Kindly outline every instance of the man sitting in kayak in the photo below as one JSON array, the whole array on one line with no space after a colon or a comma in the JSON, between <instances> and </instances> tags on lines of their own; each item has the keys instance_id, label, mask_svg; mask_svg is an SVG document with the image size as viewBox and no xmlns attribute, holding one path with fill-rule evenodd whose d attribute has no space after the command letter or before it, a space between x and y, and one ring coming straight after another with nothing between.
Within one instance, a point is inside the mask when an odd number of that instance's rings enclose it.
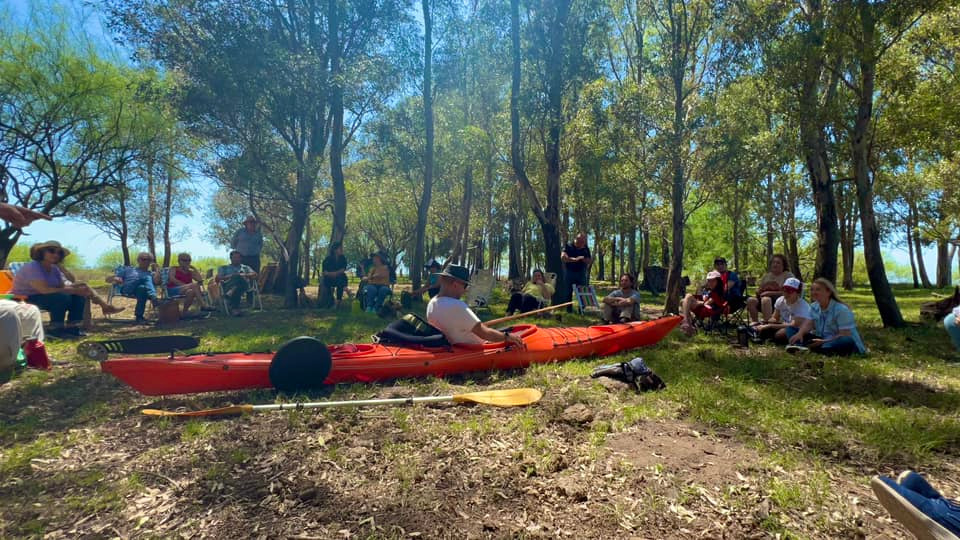
<instances>
[{"instance_id":1,"label":"man sitting in kayak","mask_svg":"<svg viewBox=\"0 0 960 540\"><path fill-rule=\"evenodd\" d=\"M426 314L429 324L440 330L451 344L481 344L486 341L520 345L523 341L517 336L491 328L483 324L473 311L460 299L469 285L469 270L465 267L451 264L439 273L440 291L427 305Z\"/></svg>"}]
</instances>

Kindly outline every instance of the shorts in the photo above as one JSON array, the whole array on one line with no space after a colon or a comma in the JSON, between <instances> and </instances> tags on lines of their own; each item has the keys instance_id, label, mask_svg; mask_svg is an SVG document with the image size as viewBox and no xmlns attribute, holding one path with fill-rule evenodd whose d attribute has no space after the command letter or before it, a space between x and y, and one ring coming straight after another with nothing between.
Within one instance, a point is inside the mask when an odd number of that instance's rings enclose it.
<instances>
[{"instance_id":1,"label":"shorts","mask_svg":"<svg viewBox=\"0 0 960 540\"><path fill-rule=\"evenodd\" d=\"M714 307L714 306L704 304L700 304L693 309L693 313L697 316L697 318L703 319L710 318L721 315L723 313L723 309Z\"/></svg>"}]
</instances>

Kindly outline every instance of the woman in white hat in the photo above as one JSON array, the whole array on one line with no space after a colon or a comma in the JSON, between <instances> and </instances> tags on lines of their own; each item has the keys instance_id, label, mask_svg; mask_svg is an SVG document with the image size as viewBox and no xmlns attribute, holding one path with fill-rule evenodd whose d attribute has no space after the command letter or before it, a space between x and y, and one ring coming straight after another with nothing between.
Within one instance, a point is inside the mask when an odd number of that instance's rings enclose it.
<instances>
[{"instance_id":1,"label":"woman in white hat","mask_svg":"<svg viewBox=\"0 0 960 540\"><path fill-rule=\"evenodd\" d=\"M25 265L19 270L14 278L13 295L26 297L26 301L50 312L51 324L49 334L64 337L77 337L86 335L80 327L86 303L88 299L102 308L104 315L120 312L123 308L111 306L84 283L74 283L75 278L72 273L63 266L63 259L71 253L58 242L52 240L31 246L30 253L32 262Z\"/></svg>"}]
</instances>

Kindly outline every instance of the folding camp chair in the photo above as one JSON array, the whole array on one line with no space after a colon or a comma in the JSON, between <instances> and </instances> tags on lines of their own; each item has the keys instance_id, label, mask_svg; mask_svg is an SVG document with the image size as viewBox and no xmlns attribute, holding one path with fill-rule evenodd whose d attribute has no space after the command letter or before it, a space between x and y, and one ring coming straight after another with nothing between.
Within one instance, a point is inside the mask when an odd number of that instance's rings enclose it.
<instances>
[{"instance_id":1,"label":"folding camp chair","mask_svg":"<svg viewBox=\"0 0 960 540\"><path fill-rule=\"evenodd\" d=\"M466 292L465 302L473 309L488 308L490 302L495 281L492 270L488 269L477 270L471 278L470 285Z\"/></svg>"},{"instance_id":2,"label":"folding camp chair","mask_svg":"<svg viewBox=\"0 0 960 540\"><path fill-rule=\"evenodd\" d=\"M221 284L216 282L212 277L208 283L207 290L211 299L211 305L215 302L219 301L221 307L225 314L230 315L229 299L222 292ZM252 309L256 311L263 311L263 307L259 285L259 281L257 277L247 279L248 285L248 289L244 294L252 293L253 304ZM213 275L213 271L208 271L208 276Z\"/></svg>"},{"instance_id":3,"label":"folding camp chair","mask_svg":"<svg viewBox=\"0 0 960 540\"><path fill-rule=\"evenodd\" d=\"M601 307L594 288L592 285L581 286L574 284L572 287L572 295L580 314L589 313L601 313Z\"/></svg>"}]
</instances>

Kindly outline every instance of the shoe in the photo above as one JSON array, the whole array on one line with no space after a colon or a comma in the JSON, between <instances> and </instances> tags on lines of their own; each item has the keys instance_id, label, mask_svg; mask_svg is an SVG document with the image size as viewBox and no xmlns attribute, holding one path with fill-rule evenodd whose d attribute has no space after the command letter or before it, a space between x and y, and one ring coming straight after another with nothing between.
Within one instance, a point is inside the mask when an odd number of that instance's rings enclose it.
<instances>
[{"instance_id":1,"label":"shoe","mask_svg":"<svg viewBox=\"0 0 960 540\"><path fill-rule=\"evenodd\" d=\"M235 309L231 310L231 315L235 317L242 317L245 315L245 311L241 309Z\"/></svg>"},{"instance_id":2,"label":"shoe","mask_svg":"<svg viewBox=\"0 0 960 540\"><path fill-rule=\"evenodd\" d=\"M621 317L620 316L619 321L622 324L626 324L632 321L627 317Z\"/></svg>"},{"instance_id":3,"label":"shoe","mask_svg":"<svg viewBox=\"0 0 960 540\"><path fill-rule=\"evenodd\" d=\"M200 309L202 311L209 312L213 312L217 311L217 308L209 306L201 306Z\"/></svg>"},{"instance_id":4,"label":"shoe","mask_svg":"<svg viewBox=\"0 0 960 540\"><path fill-rule=\"evenodd\" d=\"M138 324L143 325L148 324L148 322L146 318L142 316L139 316L135 318L135 324Z\"/></svg>"},{"instance_id":5,"label":"shoe","mask_svg":"<svg viewBox=\"0 0 960 540\"><path fill-rule=\"evenodd\" d=\"M113 306L108 304L102 306L102 311L104 316L108 316L114 314L119 313L125 310L125 307Z\"/></svg>"},{"instance_id":6,"label":"shoe","mask_svg":"<svg viewBox=\"0 0 960 540\"><path fill-rule=\"evenodd\" d=\"M80 327L69 327L65 329L65 333L71 336L76 337L87 337L88 334Z\"/></svg>"},{"instance_id":7,"label":"shoe","mask_svg":"<svg viewBox=\"0 0 960 540\"><path fill-rule=\"evenodd\" d=\"M688 336L692 336L696 334L696 328L688 322L684 322L681 326L681 330Z\"/></svg>"},{"instance_id":8,"label":"shoe","mask_svg":"<svg viewBox=\"0 0 960 540\"><path fill-rule=\"evenodd\" d=\"M871 486L877 498L881 504L890 514L896 520L900 523L917 538L921 540L948 540L956 538L949 530L929 516L898 492L896 487L887 483L894 481L875 475L871 481Z\"/></svg>"},{"instance_id":9,"label":"shoe","mask_svg":"<svg viewBox=\"0 0 960 540\"><path fill-rule=\"evenodd\" d=\"M786 352L790 354L796 354L800 355L809 353L810 349L807 347L799 345L788 345L785 349Z\"/></svg>"}]
</instances>

